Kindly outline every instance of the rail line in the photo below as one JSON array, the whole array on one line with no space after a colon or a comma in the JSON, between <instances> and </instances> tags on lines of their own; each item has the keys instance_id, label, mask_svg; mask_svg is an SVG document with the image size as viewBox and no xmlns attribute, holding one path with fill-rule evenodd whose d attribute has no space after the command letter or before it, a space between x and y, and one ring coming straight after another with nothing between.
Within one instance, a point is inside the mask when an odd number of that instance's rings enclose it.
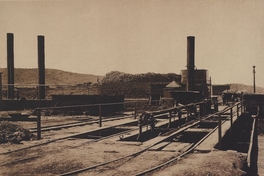
<instances>
[{"instance_id":1,"label":"rail line","mask_svg":"<svg viewBox=\"0 0 264 176\"><path fill-rule=\"evenodd\" d=\"M221 114L226 116L225 112L229 110L230 107L218 112L212 114L206 115L202 117L196 116L195 120L186 121L189 117L191 110L184 107L180 107L184 116L175 121L175 116L174 109L159 111L162 113L154 112L147 112L157 117L161 117L162 120L158 122L160 129L166 128L165 133L159 133L157 137L150 138L143 142L141 141L141 149L134 148L136 152L122 153L119 154L119 159L115 155L115 159L94 165L82 168L68 172L59 174L62 175L70 175L79 174L85 172L91 173L96 172L96 168L103 167L106 172L111 170L106 168L116 168L120 166L122 167L127 162L134 162L137 160L137 156L143 157L148 154L153 154L153 148L157 148L157 146L163 143L168 144L164 147L174 143L176 139L178 139L186 133L186 131L192 131L192 128L200 128L201 123L208 122L216 123L215 116ZM119 136L120 138L119 142L122 143L123 137L120 137L123 133L128 138L126 133L130 133L139 135L139 133L135 133L139 128L134 127L134 128L124 131L118 131L115 133L107 134L107 136L102 135L98 135L93 132L97 131L114 128L122 128L126 129L126 125L133 123L134 125L138 123L138 120L131 120L131 121L124 123L117 124L113 126L100 128L100 129L82 132L37 144L35 145L26 147L16 150L0 153L0 155L7 154L43 145L57 141L69 138L74 138L78 140L79 136L86 135L95 137L95 139L87 138L90 140L83 142L76 144L79 146L71 146L71 148L78 147L82 145L100 141L117 136ZM181 157L193 151L194 148L196 147L212 133L218 128L214 126L214 128L206 131L208 131L204 136L197 141L191 142L186 148L186 146L178 153L177 151L177 156L173 156L173 158L163 163L159 161L155 165L157 166L145 167L150 169L136 174L139 175L144 175L154 171L176 161ZM30 162L34 162L30 160L44 156L42 152L40 155L29 156L25 157L25 161ZM147 130L141 132L142 138L146 132L153 130L148 128L149 123L142 127L142 128ZM19 158L13 161L6 163L1 163L1 165L17 164L20 159ZM184 124L178 123L172 124L175 122L178 122L183 119L186 123ZM176 128L170 128L175 124L180 125ZM173 117L172 112L174 113L174 122L170 122ZM133 172L131 175L135 174L137 172ZM234 115L235 112L231 110ZM178 141L184 143L184 139L183 141ZM164 118L163 115L165 115L165 120ZM237 105L233 105L233 107Z\"/></svg>"},{"instance_id":2,"label":"rail line","mask_svg":"<svg viewBox=\"0 0 264 176\"><path fill-rule=\"evenodd\" d=\"M93 132L97 130L103 130L109 128L114 128L119 126L126 125L128 123L138 122L136 121L138 120L132 120L134 121L127 122L120 124L115 125L108 127L98 129L94 130L86 131L85 132L81 132L66 136L54 139L44 142L33 145L18 149L10 151L0 153L0 155L8 154L24 150L40 146L48 144L54 142L70 138L73 138L77 136L83 135L88 133ZM96 142L107 138L113 137L113 135L111 135L98 139L94 139L87 142L88 143ZM130 132L129 131L125 131L125 132L116 133L115 135L120 135L126 132ZM132 129L132 131L138 130L136 129ZM109 121L111 121L111 119L106 119Z\"/></svg>"},{"instance_id":3,"label":"rail line","mask_svg":"<svg viewBox=\"0 0 264 176\"><path fill-rule=\"evenodd\" d=\"M67 176L77 174L82 172L89 171L98 167L107 165L115 163L116 161L127 160L129 159L130 160L147 151L156 145L157 145L164 141L171 139L175 136L190 128L192 128L202 122L199 119L194 122L190 124L185 124L185 126L183 126L176 131L167 136L160 136L160 140L159 140L143 149L131 154L109 161L99 164L80 169L65 173L59 175L62 176ZM209 134L197 143L190 146L192 147L182 154L181 155L186 154L184 153L190 152L192 148L197 146L198 145L200 141L205 140L207 136L208 136L217 128L214 128L211 133L207 133ZM212 117L215 114L213 114L209 116L205 116L202 120L206 120ZM166 162L165 166L167 164ZM146 172L151 172L149 171L148 171ZM161 165L160 167L162 167ZM144 174L143 172L142 174Z\"/></svg>"},{"instance_id":4,"label":"rail line","mask_svg":"<svg viewBox=\"0 0 264 176\"><path fill-rule=\"evenodd\" d=\"M77 126L81 126L88 125L96 123L99 123L99 120L88 120L85 122L73 122L65 124L61 124L45 126L42 126L41 131L60 130L59 129L65 128L69 128ZM126 115L128 116L119 117L115 118L117 117L108 117L103 119L102 122L106 122L111 121L124 119L129 118L134 116L130 115ZM33 133L36 132L37 132L37 128L30 128L29 131Z\"/></svg>"},{"instance_id":5,"label":"rail line","mask_svg":"<svg viewBox=\"0 0 264 176\"><path fill-rule=\"evenodd\" d=\"M184 156L190 153L200 144L214 132L218 129L218 126L217 126L213 129L200 140L195 144L191 146L188 150L173 158L159 165L149 169L142 172L140 172L134 175L135 176L142 176L150 173L160 169L167 166L168 165L174 162L175 162ZM237 104L234 104L229 107L227 107L221 111L215 113L209 116L211 117L211 116L223 114L228 110L233 107L237 105L239 103L235 103ZM221 122L222 125L226 120L230 120L228 119L226 119ZM230 114L231 117L234 114ZM233 112L231 111L231 113L235 113Z\"/></svg>"},{"instance_id":6,"label":"rail line","mask_svg":"<svg viewBox=\"0 0 264 176\"><path fill-rule=\"evenodd\" d=\"M92 172L92 170L97 168L101 166L112 165L104 168L116 168L123 165L126 161L130 161L140 155L146 152L152 148L153 147L167 140L170 140L174 138L178 135L181 134L189 129L193 128L207 120L208 121L206 122L211 121L213 123L219 123L219 121L214 121L216 116L220 117L220 115L227 115L223 113L225 113L230 109L239 104L235 104L220 111L201 118L190 124L186 124L176 131L172 133L167 136L159 136L159 141L155 140L155 142L147 147L136 152L110 161L107 161L103 163L72 171L65 173L60 174L60 176L65 176L78 174L84 172ZM186 155L191 152L209 136L218 128L217 124L214 128L210 129L207 134L202 137L202 138L188 146L184 151L183 149L181 153L169 160L156 166L142 172L140 172L136 174L137 176L146 174L152 172L165 166L178 160L183 156ZM221 125L222 124L227 120L231 120L230 119L233 115L234 112L231 110L230 116L221 121ZM116 162L116 164L119 160L118 165L113 164ZM212 120L208 120L208 119L212 118ZM124 160L124 162L120 161Z\"/></svg>"}]
</instances>

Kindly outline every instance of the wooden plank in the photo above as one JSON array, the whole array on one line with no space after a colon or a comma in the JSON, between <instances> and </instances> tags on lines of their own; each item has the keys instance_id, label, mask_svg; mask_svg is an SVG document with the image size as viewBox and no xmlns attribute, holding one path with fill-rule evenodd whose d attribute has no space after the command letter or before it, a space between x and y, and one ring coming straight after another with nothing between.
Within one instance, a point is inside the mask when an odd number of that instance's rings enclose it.
<instances>
[{"instance_id":1,"label":"wooden plank","mask_svg":"<svg viewBox=\"0 0 264 176\"><path fill-rule=\"evenodd\" d=\"M209 128L190 128L184 131L187 132L208 132L208 133L213 130Z\"/></svg>"}]
</instances>

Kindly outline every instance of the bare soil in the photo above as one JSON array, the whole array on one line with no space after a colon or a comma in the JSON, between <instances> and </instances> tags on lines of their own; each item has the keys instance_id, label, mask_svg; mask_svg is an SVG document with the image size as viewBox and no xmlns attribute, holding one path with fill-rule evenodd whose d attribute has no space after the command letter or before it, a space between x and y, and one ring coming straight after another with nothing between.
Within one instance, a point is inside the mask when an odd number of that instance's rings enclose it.
<instances>
[{"instance_id":1,"label":"bare soil","mask_svg":"<svg viewBox=\"0 0 264 176\"><path fill-rule=\"evenodd\" d=\"M9 143L0 145L0 175L10 176L17 175L55 175L86 167L91 166L125 156L136 152L146 147L138 142L120 142L118 136L94 143L88 143L90 139L71 138L54 142L36 147L7 154L2 153L22 148L54 139L77 133L99 128L97 123L92 125L81 126L45 132L42 133L42 138L40 141L36 140L30 141L23 141L19 144L13 144ZM246 173L242 170L245 157L234 151L214 151L209 153L196 153L190 154L172 165L152 174L156 175L243 175ZM99 167L94 170L81 173L79 175L128 175L132 175L150 168L157 165L178 155L180 153L173 151L148 151L138 156L117 162L112 165L108 165L103 167ZM79 116L75 116L57 117L47 116L42 119L42 125L60 124L77 121L84 118ZM36 122L12 122L28 128L36 127ZM118 123L125 122L132 119L124 119L122 120L105 122L102 126L110 126Z\"/></svg>"}]
</instances>

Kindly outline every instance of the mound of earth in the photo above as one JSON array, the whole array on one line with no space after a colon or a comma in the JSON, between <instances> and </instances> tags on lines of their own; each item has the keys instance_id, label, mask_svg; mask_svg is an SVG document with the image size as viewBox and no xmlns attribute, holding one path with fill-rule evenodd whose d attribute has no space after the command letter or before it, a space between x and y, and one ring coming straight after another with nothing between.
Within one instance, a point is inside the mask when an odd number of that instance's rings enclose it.
<instances>
[{"instance_id":1,"label":"mound of earth","mask_svg":"<svg viewBox=\"0 0 264 176\"><path fill-rule=\"evenodd\" d=\"M31 140L33 138L33 134L29 132L30 131L21 127L21 126L10 123L10 122L9 122L4 121L0 122L0 144L9 142L12 143L19 143L24 140Z\"/></svg>"}]
</instances>

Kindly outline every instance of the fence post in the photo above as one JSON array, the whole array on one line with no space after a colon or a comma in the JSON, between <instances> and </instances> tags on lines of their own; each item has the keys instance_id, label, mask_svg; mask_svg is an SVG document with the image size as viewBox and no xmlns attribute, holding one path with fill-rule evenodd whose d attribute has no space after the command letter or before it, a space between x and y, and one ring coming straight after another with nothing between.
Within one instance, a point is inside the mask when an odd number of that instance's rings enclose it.
<instances>
[{"instance_id":1,"label":"fence post","mask_svg":"<svg viewBox=\"0 0 264 176\"><path fill-rule=\"evenodd\" d=\"M102 105L100 103L99 108L99 127L102 127Z\"/></svg>"},{"instance_id":2,"label":"fence post","mask_svg":"<svg viewBox=\"0 0 264 176\"><path fill-rule=\"evenodd\" d=\"M37 109L37 140L40 140L41 138L41 110L39 109Z\"/></svg>"},{"instance_id":3,"label":"fence post","mask_svg":"<svg viewBox=\"0 0 264 176\"><path fill-rule=\"evenodd\" d=\"M181 124L181 120L182 116L181 109L179 109L178 112L178 121L179 121L178 125L180 128Z\"/></svg>"},{"instance_id":4,"label":"fence post","mask_svg":"<svg viewBox=\"0 0 264 176\"><path fill-rule=\"evenodd\" d=\"M202 102L199 106L199 109L200 117L204 116L204 106Z\"/></svg>"},{"instance_id":5,"label":"fence post","mask_svg":"<svg viewBox=\"0 0 264 176\"><path fill-rule=\"evenodd\" d=\"M239 116L239 107L237 103L237 119Z\"/></svg>"},{"instance_id":6,"label":"fence post","mask_svg":"<svg viewBox=\"0 0 264 176\"><path fill-rule=\"evenodd\" d=\"M241 103L241 115L243 112L243 100Z\"/></svg>"},{"instance_id":7,"label":"fence post","mask_svg":"<svg viewBox=\"0 0 264 176\"><path fill-rule=\"evenodd\" d=\"M169 113L169 129L171 125L172 112L171 110Z\"/></svg>"},{"instance_id":8,"label":"fence post","mask_svg":"<svg viewBox=\"0 0 264 176\"><path fill-rule=\"evenodd\" d=\"M215 102L214 105L214 111L217 112L219 111L218 106L218 102Z\"/></svg>"},{"instance_id":9,"label":"fence post","mask_svg":"<svg viewBox=\"0 0 264 176\"><path fill-rule=\"evenodd\" d=\"M221 116L219 112L218 117L218 142L220 150L222 147L221 141L222 135L221 125L222 121L221 123Z\"/></svg>"},{"instance_id":10,"label":"fence post","mask_svg":"<svg viewBox=\"0 0 264 176\"><path fill-rule=\"evenodd\" d=\"M137 114L137 101L135 101L134 108L134 117L136 120Z\"/></svg>"},{"instance_id":11,"label":"fence post","mask_svg":"<svg viewBox=\"0 0 264 176\"><path fill-rule=\"evenodd\" d=\"M231 122L230 128L231 133L232 132L233 118L233 108L231 108L230 111L230 124Z\"/></svg>"}]
</instances>

